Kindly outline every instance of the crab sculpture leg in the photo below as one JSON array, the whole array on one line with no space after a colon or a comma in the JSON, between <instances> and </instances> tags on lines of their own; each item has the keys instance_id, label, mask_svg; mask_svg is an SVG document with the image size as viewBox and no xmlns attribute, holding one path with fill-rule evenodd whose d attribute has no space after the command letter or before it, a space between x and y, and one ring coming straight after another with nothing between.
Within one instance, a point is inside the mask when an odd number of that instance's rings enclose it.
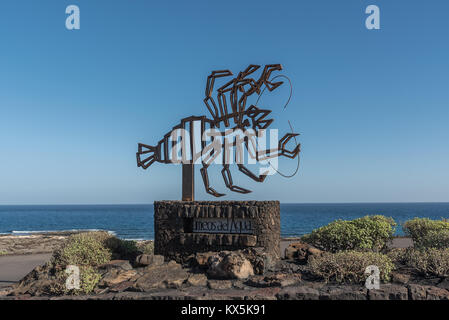
<instances>
[{"instance_id":1,"label":"crab sculpture leg","mask_svg":"<svg viewBox=\"0 0 449 320\"><path fill-rule=\"evenodd\" d=\"M236 147L235 160L240 172L241 172L252 179L257 182L263 182L268 174L268 171L258 176L252 172L241 163L238 160L240 149L246 145L242 142L238 147L238 142L234 141L233 145L226 145L223 149L223 165L222 174L226 187L235 192L246 194L251 192L251 190L246 189L242 187L234 185L230 169L229 160L229 155L228 148L232 147Z\"/></svg>"},{"instance_id":2,"label":"crab sculpture leg","mask_svg":"<svg viewBox=\"0 0 449 320\"><path fill-rule=\"evenodd\" d=\"M297 157L300 151L301 144L297 144L295 148L291 150L286 149L286 144L293 138L299 135L294 133L286 133L284 137L279 140L277 148L261 150L258 150L256 141L255 140L255 135L252 136L247 140L245 142L250 158L251 157L257 161L266 160L276 157L283 156L293 159ZM250 152L252 148L253 152Z\"/></svg>"},{"instance_id":3,"label":"crab sculpture leg","mask_svg":"<svg viewBox=\"0 0 449 320\"><path fill-rule=\"evenodd\" d=\"M271 82L268 80L270 77L272 72L274 71L278 71L282 70L282 65L278 64L273 64L269 65L266 65L261 76L258 81L258 85L259 89L263 84L265 84L268 90L272 91L278 87L284 83L282 81L278 82Z\"/></svg>"},{"instance_id":4,"label":"crab sculpture leg","mask_svg":"<svg viewBox=\"0 0 449 320\"><path fill-rule=\"evenodd\" d=\"M228 147L223 148L223 168L221 172L222 174L223 179L227 188L228 188L232 191L245 194L250 193L251 191L247 189L234 185L233 182L232 176L229 167L230 167L229 162L229 152L227 151Z\"/></svg>"},{"instance_id":5,"label":"crab sculpture leg","mask_svg":"<svg viewBox=\"0 0 449 320\"><path fill-rule=\"evenodd\" d=\"M235 148L235 161L237 165L240 172L241 172L252 179L257 182L263 182L268 174L268 170L263 173L259 175L254 174L254 173L247 168L243 163L243 149L245 148L248 154L249 152L247 142L248 138L245 133L245 137L242 139L236 140L234 144Z\"/></svg>"},{"instance_id":6,"label":"crab sculpture leg","mask_svg":"<svg viewBox=\"0 0 449 320\"><path fill-rule=\"evenodd\" d=\"M217 104L212 96L212 94L214 89L215 79L219 78L233 75L230 70L217 70L219 71L214 71L208 76L206 86L205 95L205 99L203 100L216 123L215 124L219 126L217 119L223 116L227 116L226 101L224 99L224 105L222 99L219 95L218 98L218 104L220 109L217 108ZM225 117L225 126L229 126L227 118Z\"/></svg>"},{"instance_id":7,"label":"crab sculpture leg","mask_svg":"<svg viewBox=\"0 0 449 320\"><path fill-rule=\"evenodd\" d=\"M219 193L214 189L210 186L208 174L207 170L209 166L210 165L207 165L203 164L203 166L200 170L201 175L203 180L204 185L207 193L212 195L216 197L220 197L225 195L226 194Z\"/></svg>"},{"instance_id":8,"label":"crab sculpture leg","mask_svg":"<svg viewBox=\"0 0 449 320\"><path fill-rule=\"evenodd\" d=\"M214 136L212 139L212 143L207 146L203 149L203 154L206 156L202 160L202 167L200 171L202 177L206 192L216 197L220 197L226 195L224 194L220 193L210 186L209 178L207 169L214 160L220 155L221 151L221 144L218 148L217 143L219 141L214 139Z\"/></svg>"}]
</instances>

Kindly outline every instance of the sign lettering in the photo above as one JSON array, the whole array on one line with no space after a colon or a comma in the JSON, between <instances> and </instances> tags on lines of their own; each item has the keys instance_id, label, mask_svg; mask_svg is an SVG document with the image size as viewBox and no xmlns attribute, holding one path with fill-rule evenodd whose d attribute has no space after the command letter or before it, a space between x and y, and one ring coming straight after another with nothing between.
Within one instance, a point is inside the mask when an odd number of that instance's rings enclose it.
<instances>
[{"instance_id":1,"label":"sign lettering","mask_svg":"<svg viewBox=\"0 0 449 320\"><path fill-rule=\"evenodd\" d=\"M195 218L193 221L193 233L220 233L243 234L252 234L254 233L252 221L248 219L225 219L203 218Z\"/></svg>"}]
</instances>

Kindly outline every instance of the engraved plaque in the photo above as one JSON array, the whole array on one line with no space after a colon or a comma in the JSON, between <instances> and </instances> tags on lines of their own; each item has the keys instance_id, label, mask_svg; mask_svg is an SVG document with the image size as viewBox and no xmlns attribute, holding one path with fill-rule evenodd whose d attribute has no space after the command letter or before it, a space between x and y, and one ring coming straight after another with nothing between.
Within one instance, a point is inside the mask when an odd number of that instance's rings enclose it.
<instances>
[{"instance_id":1,"label":"engraved plaque","mask_svg":"<svg viewBox=\"0 0 449 320\"><path fill-rule=\"evenodd\" d=\"M253 223L251 219L240 219L200 218L193 218L193 227L192 232L197 233L214 233L237 234L254 234Z\"/></svg>"}]
</instances>

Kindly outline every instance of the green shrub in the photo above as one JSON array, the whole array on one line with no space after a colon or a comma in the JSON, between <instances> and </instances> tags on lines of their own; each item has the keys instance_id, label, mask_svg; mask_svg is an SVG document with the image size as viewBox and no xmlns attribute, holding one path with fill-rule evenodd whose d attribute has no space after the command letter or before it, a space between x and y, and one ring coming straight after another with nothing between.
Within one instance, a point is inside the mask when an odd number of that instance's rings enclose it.
<instances>
[{"instance_id":1,"label":"green shrub","mask_svg":"<svg viewBox=\"0 0 449 320\"><path fill-rule=\"evenodd\" d=\"M137 242L132 240L123 240L111 235L107 233L102 232L103 234L98 237L102 242L106 248L110 250L112 254L112 259L118 259L129 260L133 261L137 256L142 253L142 251Z\"/></svg>"},{"instance_id":2,"label":"green shrub","mask_svg":"<svg viewBox=\"0 0 449 320\"><path fill-rule=\"evenodd\" d=\"M335 253L326 252L319 256L313 256L309 258L308 265L311 274L328 282L347 283L364 283L368 277L365 273L366 267L373 265L377 266L380 271L380 278L385 282L390 281L390 272L394 269L394 265L388 256L380 253L370 252L348 251L343 251Z\"/></svg>"},{"instance_id":3,"label":"green shrub","mask_svg":"<svg viewBox=\"0 0 449 320\"><path fill-rule=\"evenodd\" d=\"M64 294L88 294L92 292L101 278L101 274L96 269L96 267L110 261L116 249L120 246L121 240L113 236L106 232L87 232L73 235L68 238L61 248L55 251L52 258L53 271L55 276L48 289L48 293L57 295ZM80 289L76 289L68 290L65 285L68 275L65 271L68 265L74 265L79 267L80 271Z\"/></svg>"},{"instance_id":4,"label":"green shrub","mask_svg":"<svg viewBox=\"0 0 449 320\"><path fill-rule=\"evenodd\" d=\"M449 277L449 248L441 249L432 248L424 249L419 249L409 248L406 253L406 265L413 268L419 273L425 276Z\"/></svg>"},{"instance_id":5,"label":"green shrub","mask_svg":"<svg viewBox=\"0 0 449 320\"><path fill-rule=\"evenodd\" d=\"M123 240L104 232L89 232L72 235L66 240L62 247L54 252L51 263L54 280L50 282L47 291L51 294L88 294L92 292L101 278L101 274L97 271L97 267L108 262L112 259L126 259L134 261L136 256L144 252L148 253L153 252L154 245L152 240L138 245L137 241ZM67 290L65 284L68 275L65 272L67 265L74 265L79 267L80 271L80 289L76 290Z\"/></svg>"},{"instance_id":6,"label":"green shrub","mask_svg":"<svg viewBox=\"0 0 449 320\"><path fill-rule=\"evenodd\" d=\"M405 265L407 262L407 249L405 248L393 248L387 252L387 255L391 260L394 264L399 265Z\"/></svg>"},{"instance_id":7,"label":"green shrub","mask_svg":"<svg viewBox=\"0 0 449 320\"><path fill-rule=\"evenodd\" d=\"M388 241L392 239L395 229L396 224L393 219L380 215L373 216L367 216L349 221L337 220L323 227L313 230L310 234L303 236L301 240L326 251L336 252L344 250L368 250L379 251L386 248Z\"/></svg>"},{"instance_id":8,"label":"green shrub","mask_svg":"<svg viewBox=\"0 0 449 320\"><path fill-rule=\"evenodd\" d=\"M86 233L81 233L70 236L62 247L54 252L53 259L54 264L64 267L68 265L85 266L97 266L105 263L111 260L112 253L110 249L106 247L104 243L107 238L104 234L104 232L90 232Z\"/></svg>"},{"instance_id":9,"label":"green shrub","mask_svg":"<svg viewBox=\"0 0 449 320\"><path fill-rule=\"evenodd\" d=\"M134 261L135 259L141 252L137 246L137 242L136 241L128 240L122 240L120 238L117 246L114 251L114 255L119 259L125 259L129 260Z\"/></svg>"},{"instance_id":10,"label":"green shrub","mask_svg":"<svg viewBox=\"0 0 449 320\"><path fill-rule=\"evenodd\" d=\"M64 266L69 265L74 265L83 266L81 265L97 266L105 263L113 259L135 260L136 256L142 253L142 248L139 248L136 241L127 240L123 240L111 235L106 232L88 232L70 236L63 246L55 252L53 258L56 264Z\"/></svg>"},{"instance_id":11,"label":"green shrub","mask_svg":"<svg viewBox=\"0 0 449 320\"><path fill-rule=\"evenodd\" d=\"M137 244L138 249L144 254L148 254L150 255L154 253L154 241L150 240L148 241L143 241Z\"/></svg>"},{"instance_id":12,"label":"green shrub","mask_svg":"<svg viewBox=\"0 0 449 320\"><path fill-rule=\"evenodd\" d=\"M101 278L101 274L94 268L90 266L79 266L80 274L80 285L79 289L67 289L66 282L68 275L65 271L65 268L57 267L55 271L55 279L50 282L46 290L50 295L64 295L62 294L71 295L89 294L92 293Z\"/></svg>"},{"instance_id":13,"label":"green shrub","mask_svg":"<svg viewBox=\"0 0 449 320\"><path fill-rule=\"evenodd\" d=\"M55 251L51 260L42 267L41 273L46 276L46 281L41 284L41 292L50 295L75 294L73 295L92 293L101 279L104 272L99 266L108 262L112 259L127 259L134 261L137 255L143 253L152 253L154 246L153 241L149 241L138 243L136 241L122 240L106 232L87 232L72 235L65 241L60 248ZM70 264L78 267L80 272L80 289L67 289L66 281L70 275L65 271ZM26 283L33 277L40 273L33 272L28 276L24 278Z\"/></svg>"},{"instance_id":14,"label":"green shrub","mask_svg":"<svg viewBox=\"0 0 449 320\"><path fill-rule=\"evenodd\" d=\"M449 248L449 223L446 219L438 220L433 220L426 218L415 218L405 222L403 226L404 232L413 239L415 249L416 248Z\"/></svg>"},{"instance_id":15,"label":"green shrub","mask_svg":"<svg viewBox=\"0 0 449 320\"><path fill-rule=\"evenodd\" d=\"M89 266L84 266L80 268L80 289L73 292L76 294L88 294L92 292L100 280L102 275L93 268Z\"/></svg>"}]
</instances>

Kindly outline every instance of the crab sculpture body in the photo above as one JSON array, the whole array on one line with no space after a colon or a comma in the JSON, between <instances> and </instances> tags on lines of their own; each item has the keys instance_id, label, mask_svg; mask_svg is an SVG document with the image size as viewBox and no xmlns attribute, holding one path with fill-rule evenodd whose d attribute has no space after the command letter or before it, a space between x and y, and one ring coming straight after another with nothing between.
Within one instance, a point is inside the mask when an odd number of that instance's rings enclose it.
<instances>
[{"instance_id":1,"label":"crab sculpture body","mask_svg":"<svg viewBox=\"0 0 449 320\"><path fill-rule=\"evenodd\" d=\"M271 110L261 109L254 105L246 106L248 97L254 94L261 95L263 85L271 92L283 84L283 82L274 82L269 80L271 73L283 69L279 63L265 66L260 76L257 80L249 76L259 69L259 65L251 65L216 90L216 94L213 98L215 82L217 78L229 77L233 75L231 71L227 70L213 71L207 79L204 102L211 116L193 116L182 119L178 125L174 127L155 146L138 143L137 166L146 169L155 162L166 163L201 164L200 170L206 192L216 197L220 197L226 195L216 191L209 183L208 168L221 154L222 174L226 187L235 192L249 194L250 190L234 185L230 170L231 156L235 156L235 162L241 172L257 182L263 182L269 173L253 174L239 158L244 147L248 152L249 156L257 161L283 156L293 159L299 155L301 144L297 144L293 150L287 150L286 145L292 138L299 134L287 133L280 139L276 148L262 150L258 150L256 139L262 130L267 129L274 120L265 118L270 114ZM177 141L181 134L181 160L176 157L173 148ZM195 141L195 137L202 137L206 135L210 137L210 144L203 138L198 145ZM236 131L245 132L244 138L240 139L235 135ZM226 138L232 135L232 139Z\"/></svg>"}]
</instances>

